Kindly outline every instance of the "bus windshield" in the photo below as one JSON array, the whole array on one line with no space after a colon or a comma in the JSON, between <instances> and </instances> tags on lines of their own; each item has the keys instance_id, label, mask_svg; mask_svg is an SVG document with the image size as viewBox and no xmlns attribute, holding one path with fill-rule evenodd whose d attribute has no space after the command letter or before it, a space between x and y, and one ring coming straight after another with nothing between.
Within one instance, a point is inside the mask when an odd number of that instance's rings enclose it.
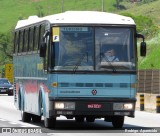
<instances>
[{"instance_id":1,"label":"bus windshield","mask_svg":"<svg viewBox=\"0 0 160 136\"><path fill-rule=\"evenodd\" d=\"M54 56L54 70L75 71L73 70L80 71L112 71L135 70L135 55L134 38L134 32L132 28L109 27L101 26L103 27L58 27L59 31L58 36L53 32L53 40L52 44L54 52L53 54ZM54 26L53 29L55 29Z\"/></svg>"}]
</instances>

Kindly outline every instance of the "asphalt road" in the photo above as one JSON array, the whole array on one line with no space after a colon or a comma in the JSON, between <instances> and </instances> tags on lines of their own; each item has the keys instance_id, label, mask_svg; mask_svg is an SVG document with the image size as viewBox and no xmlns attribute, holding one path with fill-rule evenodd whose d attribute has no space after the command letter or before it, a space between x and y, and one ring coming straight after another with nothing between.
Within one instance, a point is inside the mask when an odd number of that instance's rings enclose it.
<instances>
[{"instance_id":1,"label":"asphalt road","mask_svg":"<svg viewBox=\"0 0 160 136\"><path fill-rule=\"evenodd\" d=\"M160 118L160 114L154 113L150 113L146 112L136 111L135 118L131 118L127 117L125 118L124 129L125 130L117 130L113 129L112 124L108 122L104 122L104 120L103 119L99 119L97 120L93 123L86 123L88 122L80 123L76 123L74 119L68 121L65 117L61 117L57 118L57 122L56 127L55 129L50 129L44 128L43 123L43 117L41 123L25 123L21 121L21 113L14 106L14 101L13 96L3 95L0 94L0 128L3 129L7 128L11 128L13 129L11 130L16 132L18 130L13 130L14 128L16 129L20 128L22 132L23 131L32 131L33 129L43 133L32 133L29 135L39 136L69 136L75 135L79 136L84 135L90 136L88 135L95 136L99 135L102 136L106 136L106 132L109 135L128 136L128 134L131 135L145 135L146 136L146 133L144 134L142 133L147 131L148 130L151 132L155 132L158 131L159 133L154 133L154 135L155 136L160 135ZM13 135L21 135L23 135L21 133L17 133ZM147 136L152 135L153 133L147 133ZM6 135L5 133L0 133L0 135ZM12 135L12 134L7 133L7 135ZM23 136L28 135L24 133Z\"/></svg>"}]
</instances>

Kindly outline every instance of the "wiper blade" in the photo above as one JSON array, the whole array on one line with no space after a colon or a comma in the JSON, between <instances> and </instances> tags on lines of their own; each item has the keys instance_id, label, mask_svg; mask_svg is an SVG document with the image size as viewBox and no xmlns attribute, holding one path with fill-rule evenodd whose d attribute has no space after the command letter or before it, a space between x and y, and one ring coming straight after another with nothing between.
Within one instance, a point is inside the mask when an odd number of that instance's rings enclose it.
<instances>
[{"instance_id":1,"label":"wiper blade","mask_svg":"<svg viewBox=\"0 0 160 136\"><path fill-rule=\"evenodd\" d=\"M86 56L87 55L88 57L88 53L84 53L86 54L82 54L81 58L79 60L76 64L74 68L73 69L74 74L78 68L81 64L81 63L84 59ZM87 60L88 60L88 59L87 58Z\"/></svg>"},{"instance_id":2,"label":"wiper blade","mask_svg":"<svg viewBox=\"0 0 160 136\"><path fill-rule=\"evenodd\" d=\"M106 56L105 59L109 64L111 67L114 73L115 71L116 73L116 68L112 65L111 60L110 62Z\"/></svg>"}]
</instances>

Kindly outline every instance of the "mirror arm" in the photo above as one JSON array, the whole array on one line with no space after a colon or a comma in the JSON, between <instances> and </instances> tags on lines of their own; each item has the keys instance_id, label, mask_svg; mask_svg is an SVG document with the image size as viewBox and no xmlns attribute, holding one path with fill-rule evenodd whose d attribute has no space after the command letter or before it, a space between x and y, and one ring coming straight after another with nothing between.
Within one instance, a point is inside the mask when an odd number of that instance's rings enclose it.
<instances>
[{"instance_id":1,"label":"mirror arm","mask_svg":"<svg viewBox=\"0 0 160 136\"><path fill-rule=\"evenodd\" d=\"M136 37L138 38L142 38L143 40L144 43L145 37L141 34L136 33Z\"/></svg>"},{"instance_id":2,"label":"mirror arm","mask_svg":"<svg viewBox=\"0 0 160 136\"><path fill-rule=\"evenodd\" d=\"M46 37L50 34L50 31L49 30L45 32L43 36L43 41L44 41Z\"/></svg>"}]
</instances>

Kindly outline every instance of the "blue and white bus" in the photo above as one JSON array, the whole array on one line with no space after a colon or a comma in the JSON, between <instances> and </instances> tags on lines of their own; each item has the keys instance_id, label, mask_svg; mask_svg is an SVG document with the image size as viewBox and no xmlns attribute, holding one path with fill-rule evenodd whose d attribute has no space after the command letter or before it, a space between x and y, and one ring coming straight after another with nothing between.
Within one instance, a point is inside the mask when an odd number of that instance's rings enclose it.
<instances>
[{"instance_id":1,"label":"blue and white bus","mask_svg":"<svg viewBox=\"0 0 160 136\"><path fill-rule=\"evenodd\" d=\"M125 116L134 117L136 98L137 60L137 38L142 38L140 53L144 57L146 53L146 45L144 41L144 36L136 33L136 23L129 17L127 17L110 13L91 11L69 11L40 18L36 16L31 16L27 19L18 21L15 31L13 60L14 66L14 80L15 84L14 95L14 102L16 107L21 110L22 120L25 122L40 122L43 115L44 119L44 127L55 127L56 123L56 118L60 116L64 116L68 119L74 119L78 122L82 122L85 120L88 122L94 122L96 118L104 118L104 121L112 122L114 128L119 128L123 127Z\"/></svg>"}]
</instances>

